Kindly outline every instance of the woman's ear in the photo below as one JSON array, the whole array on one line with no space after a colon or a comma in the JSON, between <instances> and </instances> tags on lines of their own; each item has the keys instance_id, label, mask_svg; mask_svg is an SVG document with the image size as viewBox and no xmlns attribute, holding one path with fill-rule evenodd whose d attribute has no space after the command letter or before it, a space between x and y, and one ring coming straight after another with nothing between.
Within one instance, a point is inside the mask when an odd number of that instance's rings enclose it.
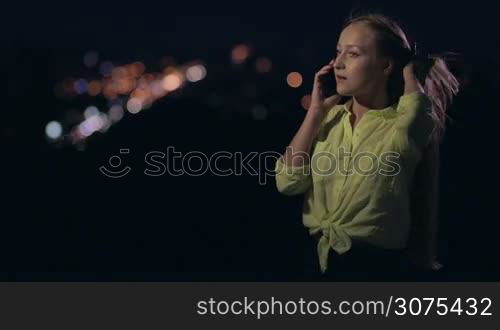
<instances>
[{"instance_id":1,"label":"woman's ear","mask_svg":"<svg viewBox=\"0 0 500 330\"><path fill-rule=\"evenodd\" d=\"M384 64L383 71L385 76L388 77L390 75L394 68L394 61L391 59L386 59L384 60Z\"/></svg>"}]
</instances>

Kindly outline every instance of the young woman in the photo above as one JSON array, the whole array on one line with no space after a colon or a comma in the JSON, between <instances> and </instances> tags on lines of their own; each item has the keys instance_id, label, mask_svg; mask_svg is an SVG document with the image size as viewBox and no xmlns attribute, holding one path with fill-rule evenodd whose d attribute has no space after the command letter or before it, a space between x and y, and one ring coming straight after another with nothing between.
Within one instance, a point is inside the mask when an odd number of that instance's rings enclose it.
<instances>
[{"instance_id":1,"label":"young woman","mask_svg":"<svg viewBox=\"0 0 500 330\"><path fill-rule=\"evenodd\" d=\"M412 278L411 269L415 266L422 270L435 270L441 267L436 258L436 248L439 146L445 128L446 110L459 85L442 56L416 56L402 30L394 20L379 14L370 14L349 19L345 24L338 40L336 57L315 74L310 106L302 124L284 153L276 162L276 183L279 191L286 195L304 194L303 223L309 230L316 245L321 276L328 280L407 280ZM337 94L327 97L324 91L324 79L335 75ZM341 98L348 100L341 104Z\"/></svg>"}]
</instances>

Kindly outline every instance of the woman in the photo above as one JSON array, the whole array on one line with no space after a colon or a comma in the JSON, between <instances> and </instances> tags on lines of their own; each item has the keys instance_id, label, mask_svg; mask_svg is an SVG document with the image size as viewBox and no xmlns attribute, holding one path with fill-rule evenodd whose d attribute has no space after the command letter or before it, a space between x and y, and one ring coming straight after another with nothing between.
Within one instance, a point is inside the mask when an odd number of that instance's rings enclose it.
<instances>
[{"instance_id":1,"label":"woman","mask_svg":"<svg viewBox=\"0 0 500 330\"><path fill-rule=\"evenodd\" d=\"M417 57L411 48L404 33L395 21L381 14L370 14L350 19L346 22L338 40L336 57L315 74L311 102L303 122L283 155L276 162L276 183L279 191L286 195L304 194L303 223L314 238L322 277L328 280L413 280L410 270L414 265L423 270L435 270L441 267L436 258L436 248L439 145L445 129L445 112L454 94L458 92L458 81L450 72L441 56ZM328 98L324 91L324 79L335 74L337 93ZM347 102L341 104L340 98L347 98Z\"/></svg>"}]
</instances>

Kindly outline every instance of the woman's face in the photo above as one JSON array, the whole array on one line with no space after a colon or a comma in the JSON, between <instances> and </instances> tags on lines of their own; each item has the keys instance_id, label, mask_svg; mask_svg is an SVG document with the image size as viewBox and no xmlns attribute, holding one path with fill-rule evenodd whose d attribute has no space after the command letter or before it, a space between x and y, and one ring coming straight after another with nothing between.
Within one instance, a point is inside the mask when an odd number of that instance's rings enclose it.
<instances>
[{"instance_id":1,"label":"woman's face","mask_svg":"<svg viewBox=\"0 0 500 330\"><path fill-rule=\"evenodd\" d=\"M337 94L348 96L369 95L377 92L383 85L385 89L386 78L390 72L386 69L388 61L378 56L376 49L376 41L374 32L366 25L362 23L353 23L345 28L341 33L338 42L336 56L334 59L334 66L337 84ZM337 77L342 75L345 79Z\"/></svg>"}]
</instances>

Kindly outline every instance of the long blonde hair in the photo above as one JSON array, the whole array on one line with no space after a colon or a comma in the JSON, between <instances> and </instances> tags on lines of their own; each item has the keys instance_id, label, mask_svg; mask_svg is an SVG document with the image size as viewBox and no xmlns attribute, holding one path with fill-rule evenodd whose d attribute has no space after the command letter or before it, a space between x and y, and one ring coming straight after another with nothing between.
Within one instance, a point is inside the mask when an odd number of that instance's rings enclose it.
<instances>
[{"instance_id":1,"label":"long blonde hair","mask_svg":"<svg viewBox=\"0 0 500 330\"><path fill-rule=\"evenodd\" d=\"M379 13L370 13L348 18L344 23L344 27L354 23L361 22L372 28L376 36L377 51L382 55L394 59L395 65L391 75L388 80L387 90L391 104L395 103L404 92L403 67L410 61L414 61L414 69L418 80L432 104L432 116L435 122L435 128L431 135L429 142L422 152L422 157L414 173L410 203L411 207L411 229L408 242L408 249L413 258L437 257L437 239L439 183L440 146L445 132L448 108L459 89L459 83L448 67L447 61L453 58L457 53L450 52L426 55L415 52L415 47L411 47L405 34L398 23L393 19Z\"/></svg>"}]
</instances>

